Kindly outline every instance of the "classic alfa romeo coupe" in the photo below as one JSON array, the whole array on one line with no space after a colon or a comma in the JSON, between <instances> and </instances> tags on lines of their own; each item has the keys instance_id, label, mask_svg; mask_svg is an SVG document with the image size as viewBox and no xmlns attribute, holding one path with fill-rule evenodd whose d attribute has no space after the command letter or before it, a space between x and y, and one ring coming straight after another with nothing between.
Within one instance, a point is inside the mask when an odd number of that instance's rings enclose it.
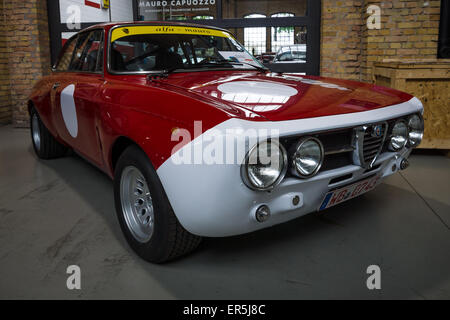
<instances>
[{"instance_id":1,"label":"classic alfa romeo coupe","mask_svg":"<svg viewBox=\"0 0 450 320\"><path fill-rule=\"evenodd\" d=\"M31 138L37 156L43 160L64 156L69 147L113 178L115 202L118 219L128 243L143 259L158 263L173 259L196 249L202 237L222 237L247 233L288 221L311 212L324 210L374 189L385 177L406 168L411 150L420 144L423 134L423 106L417 98L395 90L370 84L313 76L271 72L262 65L226 30L198 25L163 22L147 23L121 23L96 25L80 32L66 42L51 75L42 79L35 85L28 103L31 122Z\"/></svg>"}]
</instances>

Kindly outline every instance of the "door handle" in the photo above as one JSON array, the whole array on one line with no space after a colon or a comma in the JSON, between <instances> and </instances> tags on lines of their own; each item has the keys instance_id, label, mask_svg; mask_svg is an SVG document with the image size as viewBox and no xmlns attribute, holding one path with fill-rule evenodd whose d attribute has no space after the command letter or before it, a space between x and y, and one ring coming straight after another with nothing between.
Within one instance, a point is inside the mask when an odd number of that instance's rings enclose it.
<instances>
[{"instance_id":1,"label":"door handle","mask_svg":"<svg viewBox=\"0 0 450 320\"><path fill-rule=\"evenodd\" d=\"M53 90L57 89L60 85L60 83L55 83L52 87Z\"/></svg>"}]
</instances>

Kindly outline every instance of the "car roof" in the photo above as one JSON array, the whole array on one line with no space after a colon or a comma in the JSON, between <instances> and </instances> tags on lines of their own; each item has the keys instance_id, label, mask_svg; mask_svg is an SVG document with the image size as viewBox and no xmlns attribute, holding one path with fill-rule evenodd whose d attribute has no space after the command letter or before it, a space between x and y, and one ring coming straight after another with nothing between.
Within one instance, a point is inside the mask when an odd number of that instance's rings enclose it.
<instances>
[{"instance_id":1,"label":"car roof","mask_svg":"<svg viewBox=\"0 0 450 320\"><path fill-rule=\"evenodd\" d=\"M143 25L148 26L157 25L180 26L193 27L206 28L224 31L229 33L229 31L225 29L207 25L200 24L190 23L175 21L126 21L122 22L109 22L97 24L84 29L79 32L95 29L102 28L106 30L109 30L115 27L121 26L125 26L136 25L136 26Z\"/></svg>"}]
</instances>

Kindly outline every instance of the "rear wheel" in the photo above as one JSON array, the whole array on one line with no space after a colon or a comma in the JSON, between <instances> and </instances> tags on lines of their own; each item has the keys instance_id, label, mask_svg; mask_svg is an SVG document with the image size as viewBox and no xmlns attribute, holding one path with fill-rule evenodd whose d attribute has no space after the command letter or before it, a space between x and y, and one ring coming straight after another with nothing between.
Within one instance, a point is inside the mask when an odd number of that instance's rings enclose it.
<instances>
[{"instance_id":1,"label":"rear wheel","mask_svg":"<svg viewBox=\"0 0 450 320\"><path fill-rule=\"evenodd\" d=\"M145 153L136 146L130 146L123 153L118 160L115 171L114 184L115 204L120 225L128 243L137 254L147 261L158 263L169 261L193 251L201 243L201 238L190 233L181 226L172 209L157 175Z\"/></svg>"},{"instance_id":2,"label":"rear wheel","mask_svg":"<svg viewBox=\"0 0 450 320\"><path fill-rule=\"evenodd\" d=\"M33 147L37 156L42 159L51 159L61 157L65 155L67 151L67 148L58 142L51 134L42 122L38 114L33 107L30 113L30 128Z\"/></svg>"}]
</instances>

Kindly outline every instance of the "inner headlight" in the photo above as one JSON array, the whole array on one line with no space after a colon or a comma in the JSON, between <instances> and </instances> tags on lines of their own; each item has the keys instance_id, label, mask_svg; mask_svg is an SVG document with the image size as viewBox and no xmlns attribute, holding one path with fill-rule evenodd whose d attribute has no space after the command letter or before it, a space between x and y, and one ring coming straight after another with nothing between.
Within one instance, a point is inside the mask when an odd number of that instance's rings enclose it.
<instances>
[{"instance_id":1,"label":"inner headlight","mask_svg":"<svg viewBox=\"0 0 450 320\"><path fill-rule=\"evenodd\" d=\"M418 146L421 142L423 137L424 129L424 125L423 118L416 114L409 117L408 122L409 135L408 146L413 148Z\"/></svg>"},{"instance_id":2,"label":"inner headlight","mask_svg":"<svg viewBox=\"0 0 450 320\"><path fill-rule=\"evenodd\" d=\"M405 122L403 121L397 121L394 126L392 130L392 134L390 144L390 149L393 151L398 151L402 149L406 144L408 140L408 128Z\"/></svg>"},{"instance_id":3,"label":"inner headlight","mask_svg":"<svg viewBox=\"0 0 450 320\"><path fill-rule=\"evenodd\" d=\"M319 171L321 166L323 162L324 152L322 144L318 139L312 137L308 137L300 140L296 147L295 152L293 156L293 166L298 174L302 177L306 178L315 175Z\"/></svg>"},{"instance_id":4,"label":"inner headlight","mask_svg":"<svg viewBox=\"0 0 450 320\"><path fill-rule=\"evenodd\" d=\"M274 140L269 140L260 143L251 150L248 153L244 163L241 168L241 175L244 182L249 188L263 191L273 189L283 178L287 170L287 155L284 147Z\"/></svg>"}]
</instances>

